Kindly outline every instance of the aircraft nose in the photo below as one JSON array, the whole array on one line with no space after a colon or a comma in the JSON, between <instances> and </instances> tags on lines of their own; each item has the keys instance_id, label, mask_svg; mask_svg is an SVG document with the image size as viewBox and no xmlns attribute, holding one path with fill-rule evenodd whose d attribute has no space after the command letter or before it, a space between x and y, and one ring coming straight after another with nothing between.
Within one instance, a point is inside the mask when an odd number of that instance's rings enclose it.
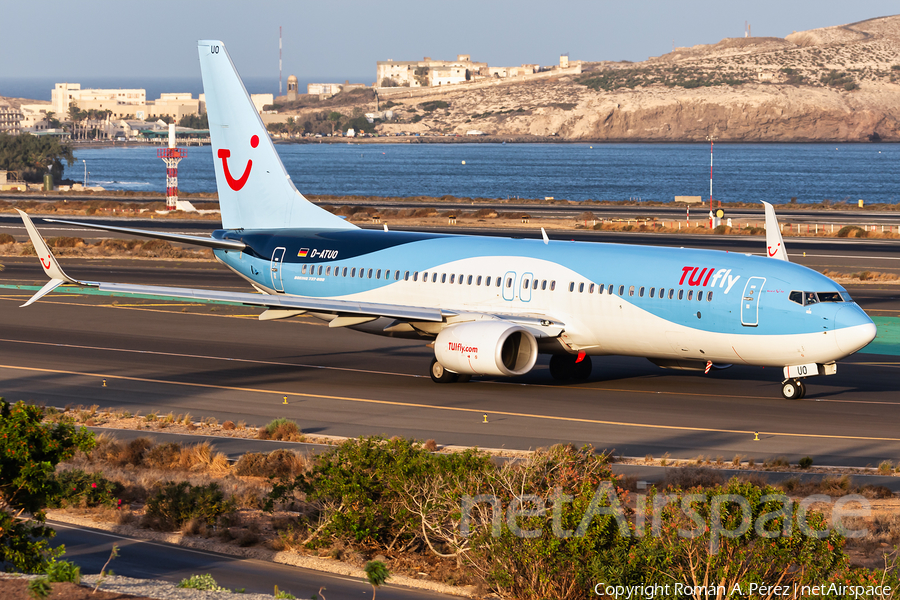
<instances>
[{"instance_id":1,"label":"aircraft nose","mask_svg":"<svg viewBox=\"0 0 900 600\"><path fill-rule=\"evenodd\" d=\"M835 332L836 342L839 349L849 355L859 350L871 342L876 336L877 328L867 314L857 305L848 305L840 308L835 317Z\"/></svg>"}]
</instances>

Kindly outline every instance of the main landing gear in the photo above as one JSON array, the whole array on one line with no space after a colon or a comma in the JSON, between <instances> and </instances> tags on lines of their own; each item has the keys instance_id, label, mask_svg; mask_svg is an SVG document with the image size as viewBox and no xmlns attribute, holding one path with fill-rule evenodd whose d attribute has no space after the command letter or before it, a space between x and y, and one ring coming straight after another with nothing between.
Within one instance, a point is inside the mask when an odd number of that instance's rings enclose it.
<instances>
[{"instance_id":1,"label":"main landing gear","mask_svg":"<svg viewBox=\"0 0 900 600\"><path fill-rule=\"evenodd\" d=\"M430 376L435 383L463 383L467 382L471 379L471 375L467 375L454 373L448 370L435 358L432 361L430 369Z\"/></svg>"},{"instance_id":2,"label":"main landing gear","mask_svg":"<svg viewBox=\"0 0 900 600\"><path fill-rule=\"evenodd\" d=\"M581 362L576 355L566 354L552 355L549 364L551 376L558 381L575 380L583 380L588 378L592 371L592 362L589 356L583 356Z\"/></svg>"},{"instance_id":3,"label":"main landing gear","mask_svg":"<svg viewBox=\"0 0 900 600\"><path fill-rule=\"evenodd\" d=\"M784 398L790 400L798 400L804 398L806 391L806 386L800 379L787 379L782 384L782 393Z\"/></svg>"}]
</instances>

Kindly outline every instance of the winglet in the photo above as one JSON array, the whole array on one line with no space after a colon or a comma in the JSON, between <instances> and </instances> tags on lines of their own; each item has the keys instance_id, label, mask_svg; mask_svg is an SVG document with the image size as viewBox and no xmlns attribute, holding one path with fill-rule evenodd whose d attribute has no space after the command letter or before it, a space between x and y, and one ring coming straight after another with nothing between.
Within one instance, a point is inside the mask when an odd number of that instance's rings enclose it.
<instances>
[{"instance_id":1,"label":"winglet","mask_svg":"<svg viewBox=\"0 0 900 600\"><path fill-rule=\"evenodd\" d=\"M37 230L30 218L23 210L16 209L22 218L26 229L39 259L46 274L52 279L61 280L68 283L77 283L77 281L66 275L59 265L56 259Z\"/></svg>"},{"instance_id":2,"label":"winglet","mask_svg":"<svg viewBox=\"0 0 900 600\"><path fill-rule=\"evenodd\" d=\"M43 268L50 279L38 292L21 307L27 307L60 285L66 283L80 283L65 274L28 215L20 209L16 209L22 218L28 234Z\"/></svg>"},{"instance_id":3,"label":"winglet","mask_svg":"<svg viewBox=\"0 0 900 600\"><path fill-rule=\"evenodd\" d=\"M765 220L767 255L772 258L789 261L785 248L783 239L778 221L773 207L770 203L763 201L765 209Z\"/></svg>"}]
</instances>

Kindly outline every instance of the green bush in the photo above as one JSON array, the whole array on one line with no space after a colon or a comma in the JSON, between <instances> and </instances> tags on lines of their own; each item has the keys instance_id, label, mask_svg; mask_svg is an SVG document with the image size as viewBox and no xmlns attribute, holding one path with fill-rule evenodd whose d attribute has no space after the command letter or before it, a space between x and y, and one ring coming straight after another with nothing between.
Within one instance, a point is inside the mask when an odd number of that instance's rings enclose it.
<instances>
[{"instance_id":1,"label":"green bush","mask_svg":"<svg viewBox=\"0 0 900 600\"><path fill-rule=\"evenodd\" d=\"M202 575L193 575L189 578L185 579L178 583L177 588L184 588L209 591L229 591L228 589L220 586L210 574L204 574Z\"/></svg>"},{"instance_id":2,"label":"green bush","mask_svg":"<svg viewBox=\"0 0 900 600\"><path fill-rule=\"evenodd\" d=\"M19 402L12 406L0 398L0 507L0 562L6 562L16 569L25 572L41 572L49 561L62 553L63 549L51 549L48 541L54 534L52 529L43 525L45 518L43 510L60 492L60 485L55 476L55 468L58 463L73 457L78 450L88 453L95 443L94 435L83 428L77 430L70 421L48 424L42 423L44 412L42 408ZM22 512L32 513L32 518L28 520L18 518Z\"/></svg>"},{"instance_id":3,"label":"green bush","mask_svg":"<svg viewBox=\"0 0 900 600\"><path fill-rule=\"evenodd\" d=\"M82 470L77 470L62 471L56 475L56 481L60 492L50 500L48 506L56 508L61 507L75 506L79 507L116 506L118 486L106 479L99 473L86 473Z\"/></svg>"},{"instance_id":4,"label":"green bush","mask_svg":"<svg viewBox=\"0 0 900 600\"><path fill-rule=\"evenodd\" d=\"M169 482L147 500L146 513L160 527L171 530L180 527L187 521L195 518L200 519L210 526L214 525L219 517L232 513L235 509L234 502L226 499L216 483L206 485L194 486L186 482Z\"/></svg>"},{"instance_id":5,"label":"green bush","mask_svg":"<svg viewBox=\"0 0 900 600\"><path fill-rule=\"evenodd\" d=\"M431 453L417 442L395 438L370 437L348 440L328 453L317 456L310 471L291 480L283 480L274 486L266 503L267 510L273 510L276 503L293 502L296 491L305 494L306 501L312 504L313 512L300 518L308 527L321 521L325 524L314 536L312 544L321 544L333 539L380 544L405 543L420 535L422 526L409 503L411 489L421 489L438 475L445 486L440 492L449 509L458 510L459 497L478 476L493 468L488 455L474 450L444 455Z\"/></svg>"},{"instance_id":6,"label":"green bush","mask_svg":"<svg viewBox=\"0 0 900 600\"><path fill-rule=\"evenodd\" d=\"M48 564L45 570L47 577L50 582L70 582L76 584L80 584L81 578L81 574L80 567L69 561L61 561L51 560Z\"/></svg>"},{"instance_id":7,"label":"green bush","mask_svg":"<svg viewBox=\"0 0 900 600\"><path fill-rule=\"evenodd\" d=\"M798 466L802 469L807 469L813 465L813 458L809 456L806 456L798 460Z\"/></svg>"},{"instance_id":8,"label":"green bush","mask_svg":"<svg viewBox=\"0 0 900 600\"><path fill-rule=\"evenodd\" d=\"M293 441L297 439L301 436L301 431L296 422L285 418L276 418L263 427L259 429L258 436L261 439L268 439Z\"/></svg>"},{"instance_id":9,"label":"green bush","mask_svg":"<svg viewBox=\"0 0 900 600\"><path fill-rule=\"evenodd\" d=\"M27 585L28 592L33 598L40 599L48 597L52 591L52 587L47 577L40 577L30 581Z\"/></svg>"},{"instance_id":10,"label":"green bush","mask_svg":"<svg viewBox=\"0 0 900 600\"><path fill-rule=\"evenodd\" d=\"M851 237L867 237L867 232L858 226L846 225L840 229L836 235L836 237L842 238Z\"/></svg>"}]
</instances>

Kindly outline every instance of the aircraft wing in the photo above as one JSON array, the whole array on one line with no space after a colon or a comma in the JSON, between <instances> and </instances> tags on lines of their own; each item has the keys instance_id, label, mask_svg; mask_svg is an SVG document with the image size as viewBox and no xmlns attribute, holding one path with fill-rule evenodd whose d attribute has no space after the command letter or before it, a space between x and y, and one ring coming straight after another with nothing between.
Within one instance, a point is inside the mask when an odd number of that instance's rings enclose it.
<instances>
[{"instance_id":1,"label":"aircraft wing","mask_svg":"<svg viewBox=\"0 0 900 600\"><path fill-rule=\"evenodd\" d=\"M158 286L139 285L101 282L96 285L101 290L117 295L143 294L198 300L224 301L281 310L302 311L367 316L381 316L407 320L441 322L446 312L436 308L407 306L288 295L278 295Z\"/></svg>"},{"instance_id":2,"label":"aircraft wing","mask_svg":"<svg viewBox=\"0 0 900 600\"><path fill-rule=\"evenodd\" d=\"M486 319L504 320L524 326L537 337L558 337L566 326L560 321L543 314L489 313L450 310L431 307L424 307L291 295L225 291L217 290L85 281L76 280L64 272L28 215L23 211L16 209L22 218L31 241L50 281L21 307L29 306L61 285L74 285L97 288L112 295L151 295L198 301L232 302L267 309L260 316L260 321L291 317L308 312L336 316L329 326L338 327L358 324L384 317L414 323L417 329L425 333L436 334L447 323ZM110 226L97 226L68 221L47 219L53 222L86 226L94 228L201 245L216 248L241 249L245 247L242 242L155 232Z\"/></svg>"},{"instance_id":3,"label":"aircraft wing","mask_svg":"<svg viewBox=\"0 0 900 600\"><path fill-rule=\"evenodd\" d=\"M179 242L213 248L236 250L243 250L246 246L243 242L236 240L219 239L197 236L164 232L150 231L132 228L85 223L74 221L51 219L43 219L47 222L58 223L99 230L123 233L156 239Z\"/></svg>"}]
</instances>

